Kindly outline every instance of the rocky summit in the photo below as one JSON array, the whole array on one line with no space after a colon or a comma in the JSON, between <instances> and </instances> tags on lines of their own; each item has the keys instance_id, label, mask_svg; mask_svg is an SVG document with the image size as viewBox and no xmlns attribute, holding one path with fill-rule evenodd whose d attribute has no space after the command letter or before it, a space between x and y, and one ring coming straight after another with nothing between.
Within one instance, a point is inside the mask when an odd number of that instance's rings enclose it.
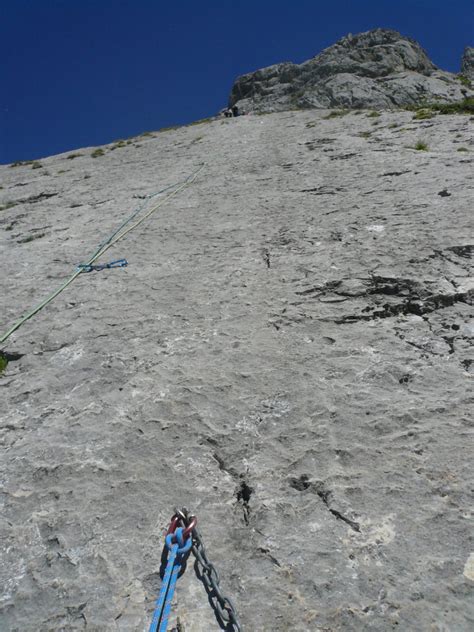
<instances>
[{"instance_id":1,"label":"rocky summit","mask_svg":"<svg viewBox=\"0 0 474 632\"><path fill-rule=\"evenodd\" d=\"M388 108L434 101L453 102L474 94L463 77L472 77L473 60L472 49L467 48L463 59L462 76L440 70L431 61L417 42L389 29L378 29L356 35L348 35L313 58L301 64L281 63L239 77L233 85L229 101L230 106L236 105L244 112L271 112L291 109L341 107L348 108Z\"/></svg>"},{"instance_id":2,"label":"rocky summit","mask_svg":"<svg viewBox=\"0 0 474 632\"><path fill-rule=\"evenodd\" d=\"M163 533L176 506L195 512L208 557L219 572L221 591L232 599L245 632L383 632L388 631L470 632L474 627L474 554L470 537L472 490L473 268L472 214L474 144L470 114L307 110L215 120L0 168L0 284L2 332L59 285L137 209L142 217L159 201L162 206L95 262L99 265L126 257L129 266L85 272L2 344L1 401L0 630L7 632L141 632L148 630L159 588ZM171 625L182 632L217 632L221 630L190 558L173 600ZM422 69L432 79L433 66L414 45L394 48L391 64ZM197 179L171 197L167 197L193 173ZM366 72L379 68L375 50Z\"/></svg>"}]
</instances>

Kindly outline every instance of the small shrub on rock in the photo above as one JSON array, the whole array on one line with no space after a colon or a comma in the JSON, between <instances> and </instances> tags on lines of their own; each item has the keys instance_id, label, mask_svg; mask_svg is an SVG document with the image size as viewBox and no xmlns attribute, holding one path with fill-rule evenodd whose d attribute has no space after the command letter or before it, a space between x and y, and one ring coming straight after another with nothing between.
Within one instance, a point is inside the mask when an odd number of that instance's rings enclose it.
<instances>
[{"instance_id":1,"label":"small shrub on rock","mask_svg":"<svg viewBox=\"0 0 474 632\"><path fill-rule=\"evenodd\" d=\"M415 144L414 148L415 150L422 151L426 151L428 150L428 146L425 142L421 141L419 141Z\"/></svg>"},{"instance_id":2,"label":"small shrub on rock","mask_svg":"<svg viewBox=\"0 0 474 632\"><path fill-rule=\"evenodd\" d=\"M126 147L127 143L124 139L120 139L114 142L116 143L110 148L111 150L112 151L118 148L121 148Z\"/></svg>"},{"instance_id":3,"label":"small shrub on rock","mask_svg":"<svg viewBox=\"0 0 474 632\"><path fill-rule=\"evenodd\" d=\"M474 97L468 97L459 102L444 104L436 104L432 106L435 109L441 113L439 114L474 114Z\"/></svg>"},{"instance_id":4,"label":"small shrub on rock","mask_svg":"<svg viewBox=\"0 0 474 632\"><path fill-rule=\"evenodd\" d=\"M33 164L37 161L27 160L23 160L21 161L16 161L11 164L10 163L10 168L18 167L21 166L28 166Z\"/></svg>"},{"instance_id":5,"label":"small shrub on rock","mask_svg":"<svg viewBox=\"0 0 474 632\"><path fill-rule=\"evenodd\" d=\"M472 83L470 79L466 76L462 74L460 74L459 73L458 78L462 85L466 86L466 87L470 88L472 87Z\"/></svg>"},{"instance_id":6,"label":"small shrub on rock","mask_svg":"<svg viewBox=\"0 0 474 632\"><path fill-rule=\"evenodd\" d=\"M13 207L17 205L17 202L13 201L9 201L2 205L0 205L0 211L8 210L8 209Z\"/></svg>"},{"instance_id":7,"label":"small shrub on rock","mask_svg":"<svg viewBox=\"0 0 474 632\"><path fill-rule=\"evenodd\" d=\"M345 116L350 112L347 110L334 110L328 114L328 115L322 118L326 119L331 119Z\"/></svg>"},{"instance_id":8,"label":"small shrub on rock","mask_svg":"<svg viewBox=\"0 0 474 632\"><path fill-rule=\"evenodd\" d=\"M414 114L413 119L416 120L423 120L432 118L435 116L435 112L431 109L425 108L421 108Z\"/></svg>"}]
</instances>

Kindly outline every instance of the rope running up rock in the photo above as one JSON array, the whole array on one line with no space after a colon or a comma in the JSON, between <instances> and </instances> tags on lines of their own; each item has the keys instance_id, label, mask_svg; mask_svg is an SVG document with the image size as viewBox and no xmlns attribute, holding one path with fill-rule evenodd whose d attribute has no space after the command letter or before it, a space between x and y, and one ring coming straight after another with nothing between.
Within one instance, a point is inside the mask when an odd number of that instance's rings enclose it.
<instances>
[{"instance_id":1,"label":"rope running up rock","mask_svg":"<svg viewBox=\"0 0 474 632\"><path fill-rule=\"evenodd\" d=\"M146 202L170 189L175 189L165 197L161 199L154 205L139 219L127 228L123 230L140 212L143 208L145 203L136 210L104 241L100 244L94 253L87 261L76 268L75 272L68 277L58 288L39 304L23 316L8 330L0 337L0 344L5 342L14 332L51 302L62 292L82 273L89 270L94 262L116 243L122 239L131 231L138 226L161 206L166 202L192 183L203 169L205 165L201 165L196 171L183 181L169 186L162 190L147 197Z\"/></svg>"}]
</instances>

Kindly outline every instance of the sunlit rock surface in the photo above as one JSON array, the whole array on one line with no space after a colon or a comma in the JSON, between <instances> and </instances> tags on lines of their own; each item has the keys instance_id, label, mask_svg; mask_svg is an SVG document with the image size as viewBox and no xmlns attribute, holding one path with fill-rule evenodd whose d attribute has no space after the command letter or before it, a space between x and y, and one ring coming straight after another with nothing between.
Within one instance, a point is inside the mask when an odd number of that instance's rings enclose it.
<instances>
[{"instance_id":1,"label":"sunlit rock surface","mask_svg":"<svg viewBox=\"0 0 474 632\"><path fill-rule=\"evenodd\" d=\"M209 556L220 572L222 590L234 599L244 630L265 632L383 630L472 631L472 543L469 539L472 438L472 196L473 139L469 116L438 116L417 122L409 112L373 114L365 111L327 119L328 111L303 111L217 120L103 147L104 155L91 157L94 147L47 158L33 166L0 167L1 325L3 330L60 284L147 195L189 176L203 160L207 164L194 183L110 251L103 261L126 257L128 268L83 274L49 306L14 334L3 348L12 358L0 379L2 460L1 494L0 629L11 631L146 631L160 584L158 573L164 532L175 505L195 511ZM188 632L219 630L191 562L178 585L172 620ZM413 149L419 141L428 151Z\"/></svg>"}]
</instances>

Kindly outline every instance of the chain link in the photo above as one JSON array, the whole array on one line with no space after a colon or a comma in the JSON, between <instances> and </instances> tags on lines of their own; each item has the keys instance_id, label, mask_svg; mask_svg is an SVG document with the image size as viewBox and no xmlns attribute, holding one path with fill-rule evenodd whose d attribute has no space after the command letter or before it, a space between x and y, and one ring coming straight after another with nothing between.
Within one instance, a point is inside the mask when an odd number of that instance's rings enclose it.
<instances>
[{"instance_id":1,"label":"chain link","mask_svg":"<svg viewBox=\"0 0 474 632\"><path fill-rule=\"evenodd\" d=\"M228 632L242 632L242 628L232 601L226 596L222 592L219 585L220 579L218 572L213 564L209 560L202 538L197 528L194 526L191 533L193 542L191 550L195 557L195 571L198 578L203 584L206 590L210 604L215 614L217 620L222 629ZM193 517L184 509L176 512L186 526L188 526Z\"/></svg>"},{"instance_id":2,"label":"chain link","mask_svg":"<svg viewBox=\"0 0 474 632\"><path fill-rule=\"evenodd\" d=\"M195 526L192 533L193 541L192 552L196 558L195 565L196 574L204 585L211 605L220 624L226 631L233 632L241 632L242 629L234 607L230 599L223 594L219 586L220 580L219 575L214 565L210 562L201 536Z\"/></svg>"}]
</instances>

